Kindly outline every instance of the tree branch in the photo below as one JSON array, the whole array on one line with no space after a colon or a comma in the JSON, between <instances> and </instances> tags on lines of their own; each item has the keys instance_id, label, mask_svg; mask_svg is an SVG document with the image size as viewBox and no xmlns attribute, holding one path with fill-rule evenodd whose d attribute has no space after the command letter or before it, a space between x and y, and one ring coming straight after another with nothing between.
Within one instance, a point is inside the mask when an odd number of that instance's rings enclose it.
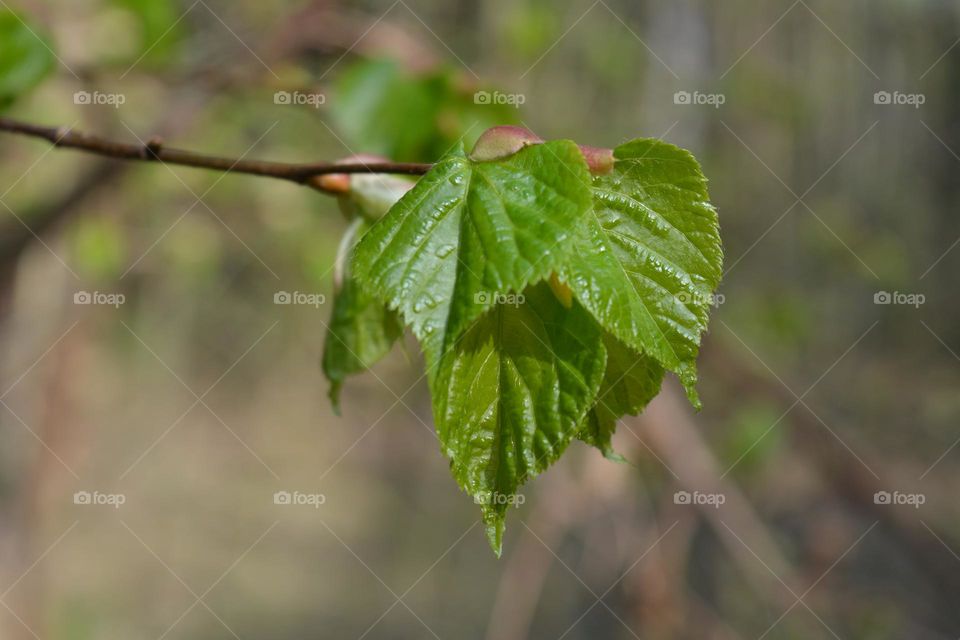
<instances>
[{"instance_id":1,"label":"tree branch","mask_svg":"<svg viewBox=\"0 0 960 640\"><path fill-rule=\"evenodd\" d=\"M321 191L329 191L320 184L319 176L330 174L373 173L420 175L426 173L433 165L425 163L410 163L388 162L365 163L361 162L338 164L331 162L309 163L302 164L238 159L201 154L189 151L165 147L159 138L153 138L145 144L132 144L113 141L74 131L66 127L45 127L0 116L0 131L45 139L56 147L76 149L102 156L124 160L149 161L229 172L256 175L286 180L305 185Z\"/></svg>"}]
</instances>

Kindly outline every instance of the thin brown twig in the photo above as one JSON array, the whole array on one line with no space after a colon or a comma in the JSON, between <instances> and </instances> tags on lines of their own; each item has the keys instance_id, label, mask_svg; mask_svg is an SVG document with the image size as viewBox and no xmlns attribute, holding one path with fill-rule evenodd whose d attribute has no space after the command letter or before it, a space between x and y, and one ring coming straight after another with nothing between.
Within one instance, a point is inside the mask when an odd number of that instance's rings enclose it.
<instances>
[{"instance_id":1,"label":"thin brown twig","mask_svg":"<svg viewBox=\"0 0 960 640\"><path fill-rule=\"evenodd\" d=\"M419 175L426 173L433 165L426 163L378 162L367 163L355 162L340 164L330 162L308 163L303 164L268 161L246 160L202 154L179 149L165 147L160 139L152 138L145 144L132 144L113 141L75 131L67 127L45 127L0 116L0 131L45 139L56 147L76 149L102 156L118 159L140 161L153 161L176 165L277 178L305 185L323 191L327 191L316 178L328 174L373 173Z\"/></svg>"}]
</instances>

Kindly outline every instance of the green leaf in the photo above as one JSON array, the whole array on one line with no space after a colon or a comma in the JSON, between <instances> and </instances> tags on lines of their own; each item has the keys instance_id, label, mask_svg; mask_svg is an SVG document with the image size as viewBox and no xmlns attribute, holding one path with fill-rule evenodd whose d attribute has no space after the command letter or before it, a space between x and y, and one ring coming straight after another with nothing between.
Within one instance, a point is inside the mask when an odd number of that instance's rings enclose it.
<instances>
[{"instance_id":1,"label":"green leaf","mask_svg":"<svg viewBox=\"0 0 960 640\"><path fill-rule=\"evenodd\" d=\"M587 216L578 233L575 249L560 275L603 327L633 349L650 356L666 368L677 373L693 405L700 406L695 389L697 356L702 332L706 330L710 300L721 276L722 258L717 215L709 200L705 179L696 160L686 151L654 139L638 139L615 148L616 161L612 172L594 178L594 214Z\"/></svg>"},{"instance_id":2,"label":"green leaf","mask_svg":"<svg viewBox=\"0 0 960 640\"><path fill-rule=\"evenodd\" d=\"M442 158L361 240L356 251L355 267L358 277L391 308L397 309L420 341L430 363L437 362L441 353L502 295L523 290L525 286L545 278L562 265L573 248L570 231L578 227L591 206L590 176L577 146L566 140L527 147L504 160L473 162L459 149Z\"/></svg>"},{"instance_id":3,"label":"green leaf","mask_svg":"<svg viewBox=\"0 0 960 640\"><path fill-rule=\"evenodd\" d=\"M461 148L446 155L373 225L356 247L354 264L357 280L412 328L426 355L437 433L458 484L481 505L489 542L499 555L507 510L517 501L519 487L557 460L574 437L585 441L615 459L610 441L621 416L641 412L658 392L667 369L677 373L695 405L695 363L712 296L720 277L722 260L716 212L709 203L705 179L691 154L656 140L636 140L613 151L594 150L609 161L595 164L603 173L591 179L583 151L568 141L541 142L534 135L498 127L480 152L466 156ZM505 135L521 150L502 158L494 133ZM388 193L373 209L381 210Z\"/></svg>"},{"instance_id":4,"label":"green leaf","mask_svg":"<svg viewBox=\"0 0 960 640\"><path fill-rule=\"evenodd\" d=\"M335 412L340 413L339 396L343 383L347 376L365 371L389 352L393 344L403 334L403 327L395 313L387 309L381 301L363 291L349 272L347 267L342 274L334 298L334 308L327 331L322 362L323 371L331 384L329 394ZM349 256L355 244L355 238L366 229L366 223L359 219L346 234L342 246L345 250L337 260L349 262Z\"/></svg>"},{"instance_id":5,"label":"green leaf","mask_svg":"<svg viewBox=\"0 0 960 640\"><path fill-rule=\"evenodd\" d=\"M635 415L641 412L658 393L665 374L663 367L655 360L627 346L608 332L604 332L603 340L607 356L606 370L600 387L595 406L588 415L584 427L578 435L580 439L596 447L608 458L621 459L613 451L611 442L618 420L625 415Z\"/></svg>"},{"instance_id":6,"label":"green leaf","mask_svg":"<svg viewBox=\"0 0 960 640\"><path fill-rule=\"evenodd\" d=\"M340 411L339 395L344 381L349 375L364 372L389 352L394 342L402 335L403 329L395 313L385 308L381 301L364 293L353 278L347 278L334 300L334 307L325 342L322 364L324 373L331 382L329 396L336 412Z\"/></svg>"},{"instance_id":7,"label":"green leaf","mask_svg":"<svg viewBox=\"0 0 960 640\"><path fill-rule=\"evenodd\" d=\"M601 329L577 302L569 310L557 300L545 282L526 288L515 304L499 304L487 313L443 356L431 384L437 430L443 451L451 460L452 471L459 485L481 505L489 542L499 556L506 511L515 501L519 487L559 458L578 431L578 427L593 404L603 377L606 358Z\"/></svg>"},{"instance_id":8,"label":"green leaf","mask_svg":"<svg viewBox=\"0 0 960 640\"><path fill-rule=\"evenodd\" d=\"M53 69L55 58L49 46L36 29L28 25L14 12L0 8L0 107L7 105L20 95L38 84Z\"/></svg>"}]
</instances>

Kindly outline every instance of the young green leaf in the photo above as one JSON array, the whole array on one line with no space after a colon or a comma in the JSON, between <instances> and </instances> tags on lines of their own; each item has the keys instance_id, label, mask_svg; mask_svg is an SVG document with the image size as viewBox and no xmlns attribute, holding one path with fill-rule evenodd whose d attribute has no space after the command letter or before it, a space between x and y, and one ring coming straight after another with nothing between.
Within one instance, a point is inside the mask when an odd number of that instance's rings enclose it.
<instances>
[{"instance_id":1,"label":"young green leaf","mask_svg":"<svg viewBox=\"0 0 960 640\"><path fill-rule=\"evenodd\" d=\"M438 435L445 454L451 459L452 471L459 485L481 505L490 544L499 556L506 511L516 501L518 487L559 459L595 401L604 372L606 357L600 326L577 302L568 309L559 302L545 282L526 288L511 304L498 304L481 318L441 358L436 375L430 378Z\"/></svg>"},{"instance_id":2,"label":"young green leaf","mask_svg":"<svg viewBox=\"0 0 960 640\"><path fill-rule=\"evenodd\" d=\"M385 307L382 301L364 292L349 271L349 262L356 239L367 227L367 222L357 219L345 236L338 264L343 264L342 271L338 276L333 311L326 335L322 363L323 371L331 384L329 395L335 411L339 413L339 395L344 381L347 376L365 371L390 351L393 344L403 333L403 327L395 313Z\"/></svg>"},{"instance_id":3,"label":"young green leaf","mask_svg":"<svg viewBox=\"0 0 960 640\"><path fill-rule=\"evenodd\" d=\"M717 215L708 198L706 182L695 159L686 151L654 139L638 139L615 148L613 171L593 179L594 205L592 215L587 216L575 241L576 249L559 273L577 297L605 329L636 351L649 355L666 368L677 373L693 405L700 406L695 391L697 357L701 333L706 329L709 303L720 278L722 261Z\"/></svg>"},{"instance_id":4,"label":"young green leaf","mask_svg":"<svg viewBox=\"0 0 960 640\"><path fill-rule=\"evenodd\" d=\"M389 352L394 342L402 335L403 329L395 313L385 308L381 301L364 293L353 278L348 277L335 297L333 312L326 336L322 364L325 375L331 381L329 395L335 411L340 412L339 394L346 376L365 371Z\"/></svg>"},{"instance_id":5,"label":"young green leaf","mask_svg":"<svg viewBox=\"0 0 960 640\"><path fill-rule=\"evenodd\" d=\"M341 209L349 219L360 217L371 223L382 218L401 197L415 185L406 177L388 176L377 174L352 174L347 177L348 192L338 198ZM325 177L338 177L344 174L332 174Z\"/></svg>"},{"instance_id":6,"label":"young green leaf","mask_svg":"<svg viewBox=\"0 0 960 640\"><path fill-rule=\"evenodd\" d=\"M599 391L595 405L588 416L584 427L578 435L580 439L598 448L606 457L618 459L612 448L611 440L618 420L625 415L635 415L641 412L658 393L665 374L663 367L655 360L629 347L608 332L604 332L603 340L607 356L606 370Z\"/></svg>"},{"instance_id":7,"label":"young green leaf","mask_svg":"<svg viewBox=\"0 0 960 640\"><path fill-rule=\"evenodd\" d=\"M426 355L437 433L458 484L481 505L489 541L499 555L507 508L517 501L519 487L557 460L574 437L586 441L613 459L611 439L620 416L640 412L659 391L666 370L676 371L695 405L696 359L712 293L720 278L722 257L716 213L708 200L706 181L688 152L655 140L637 140L612 150L578 146L566 141L544 142L526 130L502 126L486 131L468 157L461 148L445 156L381 218L376 220L356 248L354 266L358 280L390 309L395 309L420 341ZM358 370L368 360L356 359Z\"/></svg>"},{"instance_id":8,"label":"young green leaf","mask_svg":"<svg viewBox=\"0 0 960 640\"><path fill-rule=\"evenodd\" d=\"M460 148L444 157L363 237L356 249L355 268L358 277L392 308L397 309L421 343L430 363L437 362L441 353L504 294L521 291L527 285L547 277L566 261L573 247L570 238L591 207L590 178L586 164L576 145L568 141L556 141L530 146L507 158L486 162L471 161Z\"/></svg>"}]
</instances>

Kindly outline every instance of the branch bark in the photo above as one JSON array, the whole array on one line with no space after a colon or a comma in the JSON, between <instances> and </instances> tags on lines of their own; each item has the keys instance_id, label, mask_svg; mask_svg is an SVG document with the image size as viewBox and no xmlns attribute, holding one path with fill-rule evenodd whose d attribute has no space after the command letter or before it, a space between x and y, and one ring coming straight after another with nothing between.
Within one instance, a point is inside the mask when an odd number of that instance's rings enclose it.
<instances>
[{"instance_id":1,"label":"branch bark","mask_svg":"<svg viewBox=\"0 0 960 640\"><path fill-rule=\"evenodd\" d=\"M67 127L46 127L0 116L0 131L44 139L59 148L69 148L116 159L155 162L275 178L294 182L325 192L330 191L321 184L320 176L331 174L372 173L422 175L433 165L426 163L376 162L372 163L354 162L339 164L332 162L306 163L301 164L269 161L249 160L209 155L178 149L165 147L161 138L152 138L144 144L133 144L114 141L75 131Z\"/></svg>"}]
</instances>

